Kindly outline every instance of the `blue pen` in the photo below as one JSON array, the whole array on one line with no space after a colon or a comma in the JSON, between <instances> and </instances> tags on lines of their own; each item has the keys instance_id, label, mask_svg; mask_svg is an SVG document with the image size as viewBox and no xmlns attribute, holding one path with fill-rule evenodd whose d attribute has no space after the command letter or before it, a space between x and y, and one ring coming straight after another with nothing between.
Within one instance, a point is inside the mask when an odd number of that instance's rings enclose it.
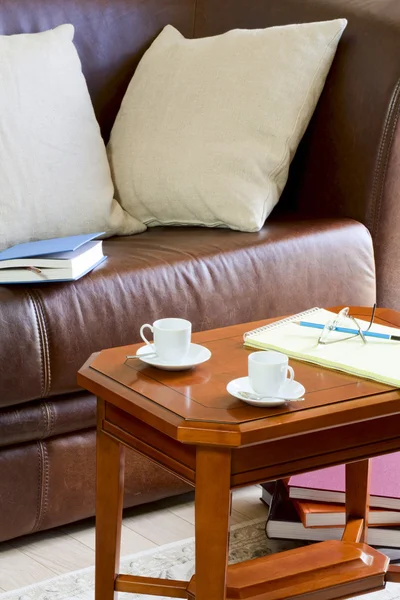
<instances>
[{"instance_id":1,"label":"blue pen","mask_svg":"<svg viewBox=\"0 0 400 600\"><path fill-rule=\"evenodd\" d=\"M376 338L392 340L396 341L400 341L400 336L383 333L374 332L368 331L361 331L365 337L372 337ZM301 326L309 327L319 329L324 329L326 325L304 321L297 321L295 323ZM350 328L342 327L336 327L331 330L336 331L344 333L352 334L356 335L360 333L358 330Z\"/></svg>"}]
</instances>

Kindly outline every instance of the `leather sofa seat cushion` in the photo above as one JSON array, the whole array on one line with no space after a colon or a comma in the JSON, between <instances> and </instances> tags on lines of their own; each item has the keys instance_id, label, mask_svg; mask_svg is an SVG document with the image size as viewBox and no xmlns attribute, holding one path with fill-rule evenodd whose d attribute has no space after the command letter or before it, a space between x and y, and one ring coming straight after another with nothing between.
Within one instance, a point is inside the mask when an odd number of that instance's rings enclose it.
<instances>
[{"instance_id":1,"label":"leather sofa seat cushion","mask_svg":"<svg viewBox=\"0 0 400 600\"><path fill-rule=\"evenodd\" d=\"M10 406L36 399L77 391L76 372L92 353L107 347L126 345L139 341L139 326L165 316L178 316L192 320L194 331L206 329L296 312L314 305L351 304L372 304L375 300L375 275L373 251L370 235L363 225L351 220L297 220L283 219L279 221L270 220L259 233L242 233L226 230L213 230L198 228L154 228L136 236L113 238L104 242L104 252L110 257L103 264L77 282L40 285L0 287L0 406Z\"/></svg>"},{"instance_id":2,"label":"leather sofa seat cushion","mask_svg":"<svg viewBox=\"0 0 400 600\"><path fill-rule=\"evenodd\" d=\"M0 411L0 447L4 447L39 440L44 440L59 435L94 427L96 423L96 397L83 391L73 394L67 394L60 397L55 397L44 400L38 400L15 406Z\"/></svg>"},{"instance_id":3,"label":"leather sofa seat cushion","mask_svg":"<svg viewBox=\"0 0 400 600\"><path fill-rule=\"evenodd\" d=\"M0 449L0 480L2 484L1 495L6 501L2 503L0 542L12 538L16 535L24 535L39 530L51 528L92 516L95 508L95 428L55 437L43 441L39 441ZM125 489L124 506L133 506L169 496L191 491L189 485L136 452L129 450L126 454Z\"/></svg>"}]
</instances>

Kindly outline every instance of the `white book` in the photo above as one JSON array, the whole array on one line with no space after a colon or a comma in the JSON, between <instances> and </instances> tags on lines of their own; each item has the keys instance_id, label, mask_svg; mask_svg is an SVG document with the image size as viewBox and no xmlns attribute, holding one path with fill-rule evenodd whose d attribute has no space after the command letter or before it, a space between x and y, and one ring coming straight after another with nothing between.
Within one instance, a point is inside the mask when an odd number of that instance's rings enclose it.
<instances>
[{"instance_id":1,"label":"white book","mask_svg":"<svg viewBox=\"0 0 400 600\"><path fill-rule=\"evenodd\" d=\"M284 484L279 480L274 492L266 526L266 532L268 537L274 539L283 539L300 540L316 542L328 540L341 540L344 531L344 527L320 527L312 528L304 526L293 504L287 494ZM400 526L388 527L384 527L369 527L367 534L367 543L373 546L400 548Z\"/></svg>"},{"instance_id":2,"label":"white book","mask_svg":"<svg viewBox=\"0 0 400 600\"><path fill-rule=\"evenodd\" d=\"M28 258L14 258L6 260L0 260L0 283L22 283L52 281L63 281L76 280L102 262L105 258L102 247L102 240L96 241L89 241L70 251L50 253L42 256L32 256Z\"/></svg>"}]
</instances>

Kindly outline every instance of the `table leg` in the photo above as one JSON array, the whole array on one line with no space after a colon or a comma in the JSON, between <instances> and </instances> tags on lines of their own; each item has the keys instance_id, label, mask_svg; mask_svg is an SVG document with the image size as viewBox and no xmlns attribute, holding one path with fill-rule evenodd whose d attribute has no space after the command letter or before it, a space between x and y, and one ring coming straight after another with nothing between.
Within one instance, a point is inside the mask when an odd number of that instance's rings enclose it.
<instances>
[{"instance_id":1,"label":"table leg","mask_svg":"<svg viewBox=\"0 0 400 600\"><path fill-rule=\"evenodd\" d=\"M114 591L115 579L119 571L120 545L124 484L125 448L120 443L107 435L102 430L102 423L104 412L104 402L98 398L98 412L96 458L97 462L96 471L96 555L95 578L95 600L115 600L118 594Z\"/></svg>"},{"instance_id":2,"label":"table leg","mask_svg":"<svg viewBox=\"0 0 400 600\"><path fill-rule=\"evenodd\" d=\"M369 503L369 459L359 461L346 464L346 524L352 519L364 519L364 526L360 541L362 542L366 540Z\"/></svg>"},{"instance_id":3,"label":"table leg","mask_svg":"<svg viewBox=\"0 0 400 600\"><path fill-rule=\"evenodd\" d=\"M196 563L195 570L196 600L226 600L226 583L229 543L229 523L231 498L230 485L231 463L231 451L225 448L205 447L198 447L196 457L195 510Z\"/></svg>"}]
</instances>

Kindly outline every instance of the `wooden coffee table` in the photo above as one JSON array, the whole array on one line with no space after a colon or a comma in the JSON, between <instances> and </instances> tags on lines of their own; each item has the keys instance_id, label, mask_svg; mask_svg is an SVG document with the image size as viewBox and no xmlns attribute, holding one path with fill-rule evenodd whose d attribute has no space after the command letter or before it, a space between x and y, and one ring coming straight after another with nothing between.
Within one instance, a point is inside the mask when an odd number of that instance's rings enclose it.
<instances>
[{"instance_id":1,"label":"wooden coffee table","mask_svg":"<svg viewBox=\"0 0 400 600\"><path fill-rule=\"evenodd\" d=\"M384 587L386 581L400 581L399 567L388 567L388 558L363 543L368 505L368 457L400 450L400 390L382 384L292 360L297 378L306 388L305 402L270 409L253 407L231 397L224 388L231 379L247 374L247 351L243 346L243 333L266 321L197 333L192 340L207 346L213 352L210 360L192 371L168 372L149 367L137 360L125 360L127 354L134 354L139 345L106 350L93 355L79 372L78 383L98 396L97 453L96 600L112 600L119 591L204 600L244 599L271 600L297 598L317 600L348 597ZM327 541L227 567L231 489L346 462L346 505L347 523L342 541ZM124 456L125 446L136 450L195 487L196 574L190 582L156 579L119 574L119 555L124 479ZM400 327L400 313L380 308L376 321ZM351 313L368 320L370 309L355 308Z\"/></svg>"}]
</instances>

